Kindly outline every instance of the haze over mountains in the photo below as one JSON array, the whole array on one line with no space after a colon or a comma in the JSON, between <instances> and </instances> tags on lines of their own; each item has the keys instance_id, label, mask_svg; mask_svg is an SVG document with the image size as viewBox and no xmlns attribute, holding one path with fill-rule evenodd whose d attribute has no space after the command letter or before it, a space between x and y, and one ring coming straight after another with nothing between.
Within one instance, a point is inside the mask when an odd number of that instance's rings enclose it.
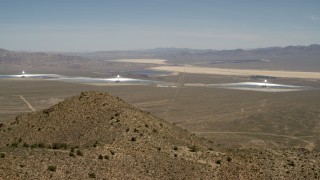
<instances>
[{"instance_id":1,"label":"haze over mountains","mask_svg":"<svg viewBox=\"0 0 320 180\"><path fill-rule=\"evenodd\" d=\"M89 53L63 53L59 54L53 53L38 53L16 52L0 49L0 64L4 65L9 64L17 64L25 66L29 66L40 67L46 65L54 66L61 63L65 64L65 68L73 69L78 68L88 67L94 64L97 69L105 62L98 62L101 60L108 60L128 58L148 58L165 59L172 63L184 64L213 65L217 67L247 68L268 69L304 71L320 71L320 45L314 44L307 46L298 46L276 47L263 48L246 50L241 49L229 50L203 50L180 48L160 48L145 50L115 51L101 51Z\"/></svg>"}]
</instances>

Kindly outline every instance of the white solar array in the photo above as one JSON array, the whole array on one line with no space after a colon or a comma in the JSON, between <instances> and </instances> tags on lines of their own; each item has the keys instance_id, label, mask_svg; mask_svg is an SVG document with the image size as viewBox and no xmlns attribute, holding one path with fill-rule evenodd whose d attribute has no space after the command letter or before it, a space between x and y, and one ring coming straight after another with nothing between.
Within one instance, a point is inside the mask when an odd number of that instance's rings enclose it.
<instances>
[{"instance_id":1,"label":"white solar array","mask_svg":"<svg viewBox=\"0 0 320 180\"><path fill-rule=\"evenodd\" d=\"M137 84L171 84L167 82L162 82L149 80L137 79L121 77L120 74L113 78L98 78L86 77L70 76L66 76L55 74L29 74L22 70L22 73L18 75L0 75L0 78L38 78L46 80L54 80L67 82L82 83L95 83L99 84L114 83ZM298 86L279 84L268 83L265 79L263 82L245 82L233 83L211 84L207 84L206 87L221 88L240 90L258 91L271 92L279 92L294 91L309 90L314 88L303 86ZM172 85L177 83L171 83ZM174 85L169 87L175 87Z\"/></svg>"},{"instance_id":2,"label":"white solar array","mask_svg":"<svg viewBox=\"0 0 320 180\"><path fill-rule=\"evenodd\" d=\"M157 83L156 81L146 80L141 79L125 78L118 75L114 78L96 78L88 77L70 76L66 76L55 74L28 74L24 72L26 71L22 71L22 73L17 75L0 75L0 78L35 78L47 80L53 80L69 82L84 83L122 83L141 84L152 84Z\"/></svg>"}]
</instances>

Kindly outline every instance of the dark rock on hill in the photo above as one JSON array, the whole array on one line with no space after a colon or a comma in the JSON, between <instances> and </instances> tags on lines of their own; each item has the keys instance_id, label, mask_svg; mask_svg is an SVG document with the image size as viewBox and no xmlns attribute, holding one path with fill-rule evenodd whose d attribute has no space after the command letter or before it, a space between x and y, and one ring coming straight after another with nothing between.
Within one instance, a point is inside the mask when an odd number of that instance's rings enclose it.
<instances>
[{"instance_id":1,"label":"dark rock on hill","mask_svg":"<svg viewBox=\"0 0 320 180\"><path fill-rule=\"evenodd\" d=\"M213 143L189 133L184 130L166 122L134 107L117 98L101 92L86 92L64 101L45 110L21 115L11 121L0 125L0 177L6 179L86 179L90 178L105 179L233 179L314 179L319 178L319 163L320 156L319 152L302 149L268 150L258 150L254 149L242 150L217 148Z\"/></svg>"}]
</instances>

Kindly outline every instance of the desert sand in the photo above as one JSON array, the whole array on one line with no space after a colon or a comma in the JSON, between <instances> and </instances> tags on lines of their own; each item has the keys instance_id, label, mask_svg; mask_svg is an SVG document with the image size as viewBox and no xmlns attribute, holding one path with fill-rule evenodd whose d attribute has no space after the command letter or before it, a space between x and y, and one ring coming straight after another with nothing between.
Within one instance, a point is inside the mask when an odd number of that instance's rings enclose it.
<instances>
[{"instance_id":1,"label":"desert sand","mask_svg":"<svg viewBox=\"0 0 320 180\"><path fill-rule=\"evenodd\" d=\"M168 60L160 59L119 59L115 60L110 60L112 61L121 62L136 63L151 64L156 64L163 65L167 64L166 61Z\"/></svg>"},{"instance_id":2,"label":"desert sand","mask_svg":"<svg viewBox=\"0 0 320 180\"><path fill-rule=\"evenodd\" d=\"M207 74L226 75L247 76L258 75L267 76L271 76L287 78L299 78L316 79L320 79L320 72L312 72L290 71L279 71L263 70L259 70L237 69L233 69L213 68L209 68L199 67L187 65L188 66L162 66L149 68L153 70L158 70L176 72L181 72L199 74Z\"/></svg>"}]
</instances>

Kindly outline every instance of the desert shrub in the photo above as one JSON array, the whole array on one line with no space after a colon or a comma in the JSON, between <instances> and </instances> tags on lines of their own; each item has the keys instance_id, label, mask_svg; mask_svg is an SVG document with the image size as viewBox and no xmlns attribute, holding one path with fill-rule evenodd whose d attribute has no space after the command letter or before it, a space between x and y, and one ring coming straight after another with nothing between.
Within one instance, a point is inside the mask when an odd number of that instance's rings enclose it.
<instances>
[{"instance_id":1,"label":"desert shrub","mask_svg":"<svg viewBox=\"0 0 320 180\"><path fill-rule=\"evenodd\" d=\"M288 165L289 165L293 167L295 166L294 162L290 160L288 160Z\"/></svg>"},{"instance_id":2,"label":"desert shrub","mask_svg":"<svg viewBox=\"0 0 320 180\"><path fill-rule=\"evenodd\" d=\"M52 149L67 149L68 147L69 146L65 143L53 143L52 145Z\"/></svg>"},{"instance_id":3,"label":"desert shrub","mask_svg":"<svg viewBox=\"0 0 320 180\"><path fill-rule=\"evenodd\" d=\"M127 127L126 132L129 132L130 129L128 128Z\"/></svg>"},{"instance_id":4,"label":"desert shrub","mask_svg":"<svg viewBox=\"0 0 320 180\"><path fill-rule=\"evenodd\" d=\"M18 147L18 143L12 143L11 146L14 147Z\"/></svg>"},{"instance_id":5,"label":"desert shrub","mask_svg":"<svg viewBox=\"0 0 320 180\"><path fill-rule=\"evenodd\" d=\"M198 150L196 146L194 145L190 147L189 146L189 151L192 152L197 152Z\"/></svg>"},{"instance_id":6,"label":"desert shrub","mask_svg":"<svg viewBox=\"0 0 320 180\"><path fill-rule=\"evenodd\" d=\"M103 159L103 155L102 157L101 153L98 157L98 159Z\"/></svg>"},{"instance_id":7,"label":"desert shrub","mask_svg":"<svg viewBox=\"0 0 320 180\"><path fill-rule=\"evenodd\" d=\"M105 155L104 158L108 160L110 159L109 155Z\"/></svg>"},{"instance_id":8,"label":"desert shrub","mask_svg":"<svg viewBox=\"0 0 320 180\"><path fill-rule=\"evenodd\" d=\"M83 155L82 151L78 150L76 151L76 155L80 156L84 156Z\"/></svg>"},{"instance_id":9,"label":"desert shrub","mask_svg":"<svg viewBox=\"0 0 320 180\"><path fill-rule=\"evenodd\" d=\"M145 127L148 128L150 126L147 124L145 124Z\"/></svg>"},{"instance_id":10,"label":"desert shrub","mask_svg":"<svg viewBox=\"0 0 320 180\"><path fill-rule=\"evenodd\" d=\"M221 160L216 160L215 163L217 164L221 164Z\"/></svg>"},{"instance_id":11,"label":"desert shrub","mask_svg":"<svg viewBox=\"0 0 320 180\"><path fill-rule=\"evenodd\" d=\"M137 138L133 137L132 136L131 141L136 141L136 139Z\"/></svg>"},{"instance_id":12,"label":"desert shrub","mask_svg":"<svg viewBox=\"0 0 320 180\"><path fill-rule=\"evenodd\" d=\"M31 148L37 148L38 146L38 144L33 144L32 143Z\"/></svg>"},{"instance_id":13,"label":"desert shrub","mask_svg":"<svg viewBox=\"0 0 320 180\"><path fill-rule=\"evenodd\" d=\"M45 148L45 144L43 143L39 143L38 146L40 148Z\"/></svg>"},{"instance_id":14,"label":"desert shrub","mask_svg":"<svg viewBox=\"0 0 320 180\"><path fill-rule=\"evenodd\" d=\"M60 144L61 148L66 149L68 149L68 144L64 143L62 143Z\"/></svg>"},{"instance_id":15,"label":"desert shrub","mask_svg":"<svg viewBox=\"0 0 320 180\"><path fill-rule=\"evenodd\" d=\"M96 141L93 145L93 147L97 147L98 145L98 141Z\"/></svg>"},{"instance_id":16,"label":"desert shrub","mask_svg":"<svg viewBox=\"0 0 320 180\"><path fill-rule=\"evenodd\" d=\"M177 157L179 155L175 154L174 153L174 157Z\"/></svg>"},{"instance_id":17,"label":"desert shrub","mask_svg":"<svg viewBox=\"0 0 320 180\"><path fill-rule=\"evenodd\" d=\"M75 151L75 147L72 147L71 150L72 153L76 152Z\"/></svg>"},{"instance_id":18,"label":"desert shrub","mask_svg":"<svg viewBox=\"0 0 320 180\"><path fill-rule=\"evenodd\" d=\"M5 158L6 154L2 152L0 154L0 158Z\"/></svg>"},{"instance_id":19,"label":"desert shrub","mask_svg":"<svg viewBox=\"0 0 320 180\"><path fill-rule=\"evenodd\" d=\"M227 159L228 162L231 162L232 160L232 158L228 156Z\"/></svg>"},{"instance_id":20,"label":"desert shrub","mask_svg":"<svg viewBox=\"0 0 320 180\"><path fill-rule=\"evenodd\" d=\"M178 147L174 146L173 150L177 151L178 149Z\"/></svg>"},{"instance_id":21,"label":"desert shrub","mask_svg":"<svg viewBox=\"0 0 320 180\"><path fill-rule=\"evenodd\" d=\"M74 157L75 157L75 156L74 152L69 152L69 156Z\"/></svg>"},{"instance_id":22,"label":"desert shrub","mask_svg":"<svg viewBox=\"0 0 320 180\"><path fill-rule=\"evenodd\" d=\"M49 171L55 172L57 168L57 166L55 165L49 165L47 169Z\"/></svg>"},{"instance_id":23,"label":"desert shrub","mask_svg":"<svg viewBox=\"0 0 320 180\"><path fill-rule=\"evenodd\" d=\"M115 152L112 150L109 152L113 155L115 155Z\"/></svg>"},{"instance_id":24,"label":"desert shrub","mask_svg":"<svg viewBox=\"0 0 320 180\"><path fill-rule=\"evenodd\" d=\"M58 143L52 143L52 149L60 149L60 147Z\"/></svg>"},{"instance_id":25,"label":"desert shrub","mask_svg":"<svg viewBox=\"0 0 320 180\"><path fill-rule=\"evenodd\" d=\"M157 150L160 151L161 151L161 147L157 147Z\"/></svg>"},{"instance_id":26,"label":"desert shrub","mask_svg":"<svg viewBox=\"0 0 320 180\"><path fill-rule=\"evenodd\" d=\"M89 178L96 178L96 174L94 173L88 173Z\"/></svg>"},{"instance_id":27,"label":"desert shrub","mask_svg":"<svg viewBox=\"0 0 320 180\"><path fill-rule=\"evenodd\" d=\"M28 144L24 142L23 145L23 147L29 147L29 144Z\"/></svg>"},{"instance_id":28,"label":"desert shrub","mask_svg":"<svg viewBox=\"0 0 320 180\"><path fill-rule=\"evenodd\" d=\"M208 150L213 151L213 148L209 147L211 148L208 148Z\"/></svg>"},{"instance_id":29,"label":"desert shrub","mask_svg":"<svg viewBox=\"0 0 320 180\"><path fill-rule=\"evenodd\" d=\"M159 131L156 129L151 130L155 133L157 133Z\"/></svg>"}]
</instances>

